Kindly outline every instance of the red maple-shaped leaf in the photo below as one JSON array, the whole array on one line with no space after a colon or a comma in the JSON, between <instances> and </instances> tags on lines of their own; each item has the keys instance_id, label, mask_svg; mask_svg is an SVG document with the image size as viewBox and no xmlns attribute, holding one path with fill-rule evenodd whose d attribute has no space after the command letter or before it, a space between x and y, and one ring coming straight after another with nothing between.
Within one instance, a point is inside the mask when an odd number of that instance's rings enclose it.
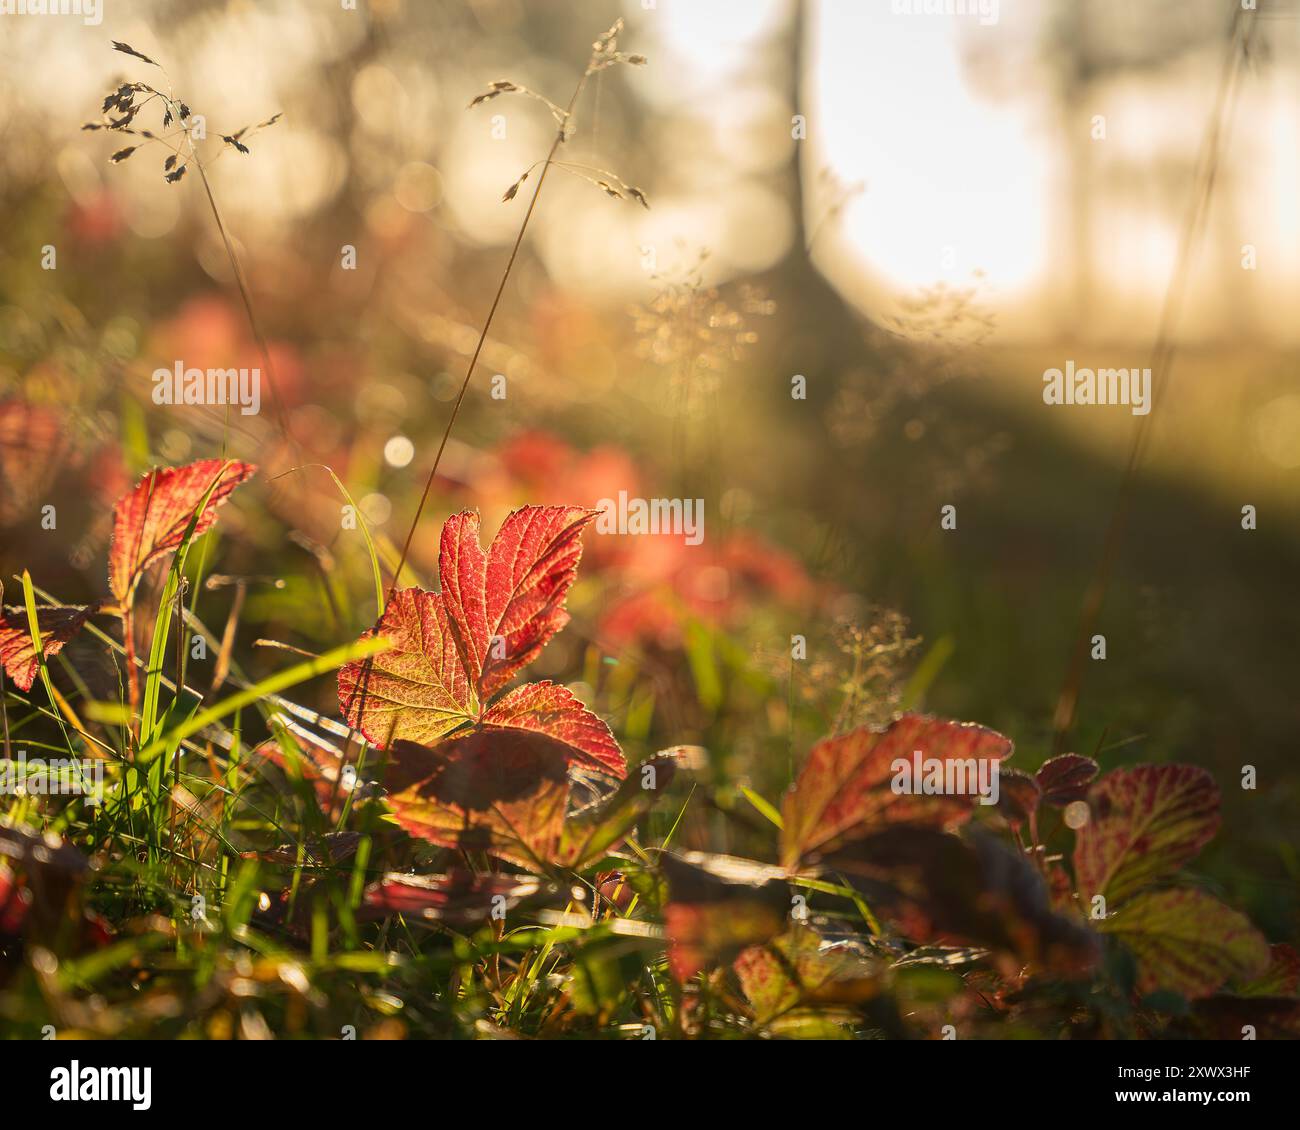
<instances>
[{"instance_id":1,"label":"red maple-shaped leaf","mask_svg":"<svg viewBox=\"0 0 1300 1130\"><path fill-rule=\"evenodd\" d=\"M539 653L544 644L570 620L563 606L581 555L581 530L596 517L596 512L581 507L527 506L509 514L485 555L480 545L478 515L467 511L452 516L444 525L440 542L439 573L442 594L465 671L481 700L486 698Z\"/></svg>"},{"instance_id":2,"label":"red maple-shaped leaf","mask_svg":"<svg viewBox=\"0 0 1300 1130\"><path fill-rule=\"evenodd\" d=\"M817 742L782 805L781 862L791 870L810 857L831 850L850 839L859 838L887 824L905 823L941 827L964 821L970 816L976 780L1012 753L1012 741L985 727L907 713L883 730L862 728ZM916 753L925 761L938 762L944 777L962 778L966 787L962 792L922 792L918 781L913 792L895 793L892 789L896 759L911 763Z\"/></svg>"},{"instance_id":3,"label":"red maple-shaped leaf","mask_svg":"<svg viewBox=\"0 0 1300 1130\"><path fill-rule=\"evenodd\" d=\"M480 707L457 653L442 594L413 588L394 592L376 628L363 634L362 639L379 634L390 640L390 649L364 662L347 663L340 669L338 683L341 709L348 722L374 744L385 748L400 740L429 745L477 718Z\"/></svg>"},{"instance_id":4,"label":"red maple-shaped leaf","mask_svg":"<svg viewBox=\"0 0 1300 1130\"><path fill-rule=\"evenodd\" d=\"M619 746L605 723L588 709L567 688L547 681L518 686L492 705L482 716L481 723L486 733L520 730L542 734L559 741L576 754L570 754L570 760L588 763L591 767L621 778L626 774L626 763Z\"/></svg>"},{"instance_id":5,"label":"red maple-shaped leaf","mask_svg":"<svg viewBox=\"0 0 1300 1130\"><path fill-rule=\"evenodd\" d=\"M397 823L409 833L443 847L484 852L540 874L557 865L576 869L597 859L618 845L671 783L682 756L675 750L664 750L638 767L638 772L600 800L574 811L571 801L573 746L539 731L490 726L455 736L431 748L401 741L392 746L387 777L388 801Z\"/></svg>"},{"instance_id":6,"label":"red maple-shaped leaf","mask_svg":"<svg viewBox=\"0 0 1300 1130\"><path fill-rule=\"evenodd\" d=\"M145 475L131 492L118 501L114 510L113 536L109 559L109 584L114 597L121 603L126 604L145 568L181 545L192 517L211 487L211 494L194 527L194 537L206 532L216 520L216 510L238 485L255 473L255 466L242 462L209 458L184 467L157 469Z\"/></svg>"},{"instance_id":7,"label":"red maple-shaped leaf","mask_svg":"<svg viewBox=\"0 0 1300 1130\"><path fill-rule=\"evenodd\" d=\"M19 690L29 691L39 668L39 663L25 608L8 607L0 611L0 662ZM99 606L46 607L37 609L37 621L41 637L43 654L47 658L58 652L82 627Z\"/></svg>"},{"instance_id":8,"label":"red maple-shaped leaf","mask_svg":"<svg viewBox=\"0 0 1300 1130\"><path fill-rule=\"evenodd\" d=\"M431 748L400 741L393 746L388 776L389 802L398 824L411 834L445 847L485 852L529 869L543 870L558 852L568 802L567 749L560 743L543 735L516 730L492 733L476 729Z\"/></svg>"},{"instance_id":9,"label":"red maple-shaped leaf","mask_svg":"<svg viewBox=\"0 0 1300 1130\"><path fill-rule=\"evenodd\" d=\"M627 764L606 724L563 687L547 682L520 686L489 706L488 699L569 620L563 605L581 553L580 535L595 513L581 508L529 506L509 514L487 554L480 548L478 517L466 511L452 516L443 527L438 565L443 591L401 590L392 596L377 627L365 635L381 634L390 641L391 649L373 658L344 665L339 674L340 706L347 720L371 742L385 748L405 742L432 748L450 737L463 738L472 730L481 739L474 748L517 748L526 735L542 735L563 752L566 766L577 764L622 778Z\"/></svg>"},{"instance_id":10,"label":"red maple-shaped leaf","mask_svg":"<svg viewBox=\"0 0 1300 1130\"><path fill-rule=\"evenodd\" d=\"M1074 754L1065 754L1049 759L1039 768L1035 776L1041 791L1043 802L1058 807L1063 807L1086 796L1089 785L1098 772L1098 762L1085 756Z\"/></svg>"}]
</instances>

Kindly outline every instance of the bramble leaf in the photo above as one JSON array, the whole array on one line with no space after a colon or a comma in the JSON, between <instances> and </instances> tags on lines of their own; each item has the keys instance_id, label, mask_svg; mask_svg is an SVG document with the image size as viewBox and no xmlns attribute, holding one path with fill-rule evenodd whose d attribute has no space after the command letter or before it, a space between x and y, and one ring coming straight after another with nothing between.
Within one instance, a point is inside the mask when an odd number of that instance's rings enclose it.
<instances>
[{"instance_id":1,"label":"bramble leaf","mask_svg":"<svg viewBox=\"0 0 1300 1130\"><path fill-rule=\"evenodd\" d=\"M339 672L340 705L347 720L375 744L385 747L401 740L430 746L472 722L486 731L507 728L537 731L570 745L576 759L621 777L626 770L622 754L605 724L563 688L544 682L517 688L485 711L487 700L569 620L563 605L581 553L580 533L595 513L577 507L529 506L509 514L487 554L480 548L478 515L465 511L450 517L442 530L439 559L441 593L410 589L395 593L375 630L393 641L394 647L380 658L345 665Z\"/></svg>"},{"instance_id":2,"label":"bramble leaf","mask_svg":"<svg viewBox=\"0 0 1300 1130\"><path fill-rule=\"evenodd\" d=\"M217 508L225 502L236 487L255 473L255 466L242 462L209 458L180 468L157 469L145 475L130 493L119 500L114 509L113 538L109 556L109 582L112 593L119 603L126 604L145 568L181 545L192 517L210 488L212 492L194 527L193 536L198 537L215 524Z\"/></svg>"},{"instance_id":3,"label":"bramble leaf","mask_svg":"<svg viewBox=\"0 0 1300 1130\"><path fill-rule=\"evenodd\" d=\"M467 679L455 647L442 594L412 588L394 592L376 628L363 633L362 639L379 634L389 639L393 647L377 656L343 665L338 678L340 707L349 724L374 744L384 748L400 740L429 745L477 718L480 704Z\"/></svg>"},{"instance_id":4,"label":"bramble leaf","mask_svg":"<svg viewBox=\"0 0 1300 1130\"><path fill-rule=\"evenodd\" d=\"M527 506L509 514L485 555L479 542L479 515L467 511L451 516L444 525L440 541L439 572L442 596L466 675L482 701L531 660L570 619L563 606L581 555L581 532L597 513L580 507Z\"/></svg>"},{"instance_id":5,"label":"bramble leaf","mask_svg":"<svg viewBox=\"0 0 1300 1130\"><path fill-rule=\"evenodd\" d=\"M1098 763L1092 759L1078 754L1065 754L1048 760L1037 770L1036 779L1042 794L1043 803L1063 807L1086 796L1088 785L1098 773Z\"/></svg>"},{"instance_id":6,"label":"bramble leaf","mask_svg":"<svg viewBox=\"0 0 1300 1130\"><path fill-rule=\"evenodd\" d=\"M962 763L963 772L980 761L1000 761L1013 753L1010 739L983 727L908 713L882 730L863 728L823 740L814 745L801 772L782 804L781 862L792 870L809 858L887 824L904 823L940 827L969 819L975 777L969 773L967 794L894 794L890 787L895 759L912 760L914 751L946 763Z\"/></svg>"},{"instance_id":7,"label":"bramble leaf","mask_svg":"<svg viewBox=\"0 0 1300 1130\"><path fill-rule=\"evenodd\" d=\"M544 735L521 730L491 732L474 731L431 748L404 741L394 743L388 777L389 803L397 823L409 833L443 847L484 852L532 870L544 870L558 849L569 795L567 746Z\"/></svg>"},{"instance_id":8,"label":"bramble leaf","mask_svg":"<svg viewBox=\"0 0 1300 1130\"><path fill-rule=\"evenodd\" d=\"M764 946L749 947L735 960L734 967L742 988L753 1010L755 1022L766 1028L796 1018L799 1010L813 1006L856 1005L871 999L883 989L882 970L851 949L840 946L824 946L816 931L797 925L788 933Z\"/></svg>"},{"instance_id":9,"label":"bramble leaf","mask_svg":"<svg viewBox=\"0 0 1300 1130\"><path fill-rule=\"evenodd\" d=\"M561 742L571 751L570 761L588 764L591 768L623 778L627 771L626 761L608 726L566 688L547 680L517 687L495 703L481 716L481 727L486 734L508 730L525 730L542 734Z\"/></svg>"},{"instance_id":10,"label":"bramble leaf","mask_svg":"<svg viewBox=\"0 0 1300 1130\"><path fill-rule=\"evenodd\" d=\"M1078 831L1073 859L1079 892L1086 901L1101 893L1113 907L1196 856L1219 828L1220 792L1211 775L1201 768L1185 765L1141 765L1112 771L1091 787L1088 794L1089 822Z\"/></svg>"},{"instance_id":11,"label":"bramble leaf","mask_svg":"<svg viewBox=\"0 0 1300 1130\"><path fill-rule=\"evenodd\" d=\"M39 663L25 607L7 607L0 611L0 662L19 690L29 691L39 668ZM97 611L98 605L84 606L44 607L37 609L37 622L41 639L43 656L47 658L55 654L78 633L89 617Z\"/></svg>"},{"instance_id":12,"label":"bramble leaf","mask_svg":"<svg viewBox=\"0 0 1300 1130\"><path fill-rule=\"evenodd\" d=\"M1260 975L1269 967L1270 953L1266 939L1241 915L1202 890L1188 888L1152 891L1139 894L1100 924L1103 931L1121 940L1135 955L1138 965L1138 988L1146 994L1161 989L1176 991L1191 1000L1209 995L1230 979L1243 980Z\"/></svg>"}]
</instances>

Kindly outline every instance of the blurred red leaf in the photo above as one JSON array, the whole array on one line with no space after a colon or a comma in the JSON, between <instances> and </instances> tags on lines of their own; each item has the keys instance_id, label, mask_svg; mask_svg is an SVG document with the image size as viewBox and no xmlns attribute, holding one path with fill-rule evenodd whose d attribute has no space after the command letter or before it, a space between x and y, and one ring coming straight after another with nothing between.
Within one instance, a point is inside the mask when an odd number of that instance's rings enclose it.
<instances>
[{"instance_id":1,"label":"blurred red leaf","mask_svg":"<svg viewBox=\"0 0 1300 1130\"><path fill-rule=\"evenodd\" d=\"M30 690L39 666L25 607L8 607L0 611L0 662L19 690L26 691ZM77 634L99 605L84 606L44 607L37 609L37 621L42 642L42 652L47 659L56 653Z\"/></svg>"},{"instance_id":2,"label":"blurred red leaf","mask_svg":"<svg viewBox=\"0 0 1300 1130\"><path fill-rule=\"evenodd\" d=\"M1202 890L1192 889L1169 889L1141 893L1100 924L1103 931L1123 941L1136 957L1138 965L1138 988L1145 993L1167 988L1191 999L1210 995L1229 979L1245 979L1262 974L1269 967L1270 953L1266 940L1245 917Z\"/></svg>"},{"instance_id":3,"label":"blurred red leaf","mask_svg":"<svg viewBox=\"0 0 1300 1130\"><path fill-rule=\"evenodd\" d=\"M537 878L503 874L478 874L462 869L455 869L446 874L424 875L388 874L365 890L363 908L365 917L377 917L394 914L464 925L487 922L498 909L509 909L540 891L542 884Z\"/></svg>"},{"instance_id":4,"label":"blurred red leaf","mask_svg":"<svg viewBox=\"0 0 1300 1130\"><path fill-rule=\"evenodd\" d=\"M69 442L60 417L53 410L15 398L9 398L0 403L0 525L7 525L30 510L43 490L50 482L68 452Z\"/></svg>"},{"instance_id":5,"label":"blurred red leaf","mask_svg":"<svg viewBox=\"0 0 1300 1130\"><path fill-rule=\"evenodd\" d=\"M214 481L216 485L194 528L195 538L209 529L216 520L216 510L238 485L255 473L256 468L248 463L212 459L202 460L184 467L157 469L145 475L131 492L118 501L114 511L113 539L109 557L109 580L112 593L120 603L126 603L142 573L151 563L180 546L191 518Z\"/></svg>"},{"instance_id":6,"label":"blurred red leaf","mask_svg":"<svg viewBox=\"0 0 1300 1130\"><path fill-rule=\"evenodd\" d=\"M659 862L667 882L668 898L664 908L665 931L669 940L669 964L678 982L714 965L733 962L746 948L766 943L786 931L794 904L780 870L744 859L691 852L678 856L664 851Z\"/></svg>"},{"instance_id":7,"label":"blurred red leaf","mask_svg":"<svg viewBox=\"0 0 1300 1130\"><path fill-rule=\"evenodd\" d=\"M1086 901L1099 894L1115 905L1194 858L1219 828L1220 791L1208 771L1187 765L1143 765L1111 771L1088 792L1089 821L1077 834L1073 861L1079 892Z\"/></svg>"},{"instance_id":8,"label":"blurred red leaf","mask_svg":"<svg viewBox=\"0 0 1300 1130\"><path fill-rule=\"evenodd\" d=\"M973 797L969 794L895 794L890 787L895 759L912 760L914 751L943 762L1001 761L1013 752L1011 740L983 727L908 713L882 730L862 728L817 742L782 805L781 862L792 870L809 857L887 824L906 823L940 827L969 819Z\"/></svg>"}]
</instances>

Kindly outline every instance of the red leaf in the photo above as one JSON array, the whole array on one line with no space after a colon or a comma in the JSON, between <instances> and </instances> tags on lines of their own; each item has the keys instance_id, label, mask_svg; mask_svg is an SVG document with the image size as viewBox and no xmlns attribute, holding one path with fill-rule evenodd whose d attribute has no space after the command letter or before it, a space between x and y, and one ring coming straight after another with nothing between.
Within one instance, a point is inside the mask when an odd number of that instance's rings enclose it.
<instances>
[{"instance_id":1,"label":"red leaf","mask_svg":"<svg viewBox=\"0 0 1300 1130\"><path fill-rule=\"evenodd\" d=\"M547 681L517 687L491 706L481 718L484 731L516 729L544 734L561 742L576 755L570 761L586 763L591 767L623 778L627 771L625 758L607 725L587 708L567 688Z\"/></svg>"},{"instance_id":2,"label":"red leaf","mask_svg":"<svg viewBox=\"0 0 1300 1130\"><path fill-rule=\"evenodd\" d=\"M348 663L340 669L338 681L340 706L349 723L377 746L386 747L401 740L430 745L477 717L480 708L456 651L442 594L411 588L394 593L376 629L364 633L364 639L379 633L391 640L392 648L367 660Z\"/></svg>"},{"instance_id":3,"label":"red leaf","mask_svg":"<svg viewBox=\"0 0 1300 1130\"><path fill-rule=\"evenodd\" d=\"M340 703L347 720L373 743L385 747L400 741L432 746L472 723L485 731L515 730L543 734L567 746L569 759L622 778L626 771L624 758L607 726L563 687L544 682L517 688L483 712L487 697L533 656L568 620L562 606L581 554L580 532L595 514L582 508L532 506L510 514L486 556L478 542L479 517L467 511L452 516L443 527L439 559L442 593L410 589L395 593L375 630L390 639L391 649L376 658L344 665L339 674Z\"/></svg>"},{"instance_id":4,"label":"red leaf","mask_svg":"<svg viewBox=\"0 0 1300 1130\"><path fill-rule=\"evenodd\" d=\"M19 690L26 691L30 690L39 666L25 608L11 607L0 610L0 662ZM37 609L37 620L42 642L43 655L48 658L58 652L75 635L98 608L98 604L87 606L45 607Z\"/></svg>"},{"instance_id":5,"label":"red leaf","mask_svg":"<svg viewBox=\"0 0 1300 1130\"><path fill-rule=\"evenodd\" d=\"M1078 754L1065 754L1048 760L1037 770L1036 779L1042 793L1042 802L1058 807L1063 807L1086 796L1088 786L1098 772L1098 763L1092 759Z\"/></svg>"},{"instance_id":6,"label":"red leaf","mask_svg":"<svg viewBox=\"0 0 1300 1130\"><path fill-rule=\"evenodd\" d=\"M542 886L537 878L503 874L477 874L460 869L439 875L410 875L390 873L366 889L363 904L365 917L379 917L394 913L434 921L447 921L460 925L489 922L498 908L509 909L538 892Z\"/></svg>"},{"instance_id":7,"label":"red leaf","mask_svg":"<svg viewBox=\"0 0 1300 1130\"><path fill-rule=\"evenodd\" d=\"M904 823L941 827L969 819L973 797L969 794L895 794L890 787L895 759L911 762L915 751L945 763L999 761L1011 755L1013 747L1009 738L983 727L907 713L882 731L861 728L840 736L824 739L816 744L782 805L781 862L791 870L815 852L830 850L849 839L860 837L887 824Z\"/></svg>"},{"instance_id":8,"label":"red leaf","mask_svg":"<svg viewBox=\"0 0 1300 1130\"><path fill-rule=\"evenodd\" d=\"M555 856L560 843L570 790L566 770L569 752L566 746L541 734L513 730L475 731L430 748L403 741L394 743L388 779L390 806L399 825L412 834L444 847L485 852L533 870L542 870Z\"/></svg>"},{"instance_id":9,"label":"red leaf","mask_svg":"<svg viewBox=\"0 0 1300 1130\"><path fill-rule=\"evenodd\" d=\"M563 605L581 556L581 532L597 513L580 507L528 506L509 514L485 556L479 541L479 516L467 511L451 516L442 529L438 570L442 593L465 671L483 700L538 654L547 641L569 621Z\"/></svg>"},{"instance_id":10,"label":"red leaf","mask_svg":"<svg viewBox=\"0 0 1300 1130\"><path fill-rule=\"evenodd\" d=\"M1219 828L1220 791L1208 771L1189 765L1142 765L1110 772L1092 787L1088 795L1089 821L1078 833L1073 857L1080 895L1086 900L1100 893L1114 905L1196 856Z\"/></svg>"},{"instance_id":11,"label":"red leaf","mask_svg":"<svg viewBox=\"0 0 1300 1130\"><path fill-rule=\"evenodd\" d=\"M246 463L211 459L197 462L181 468L162 468L146 474L131 492L119 500L114 510L113 540L109 560L109 582L112 593L119 602L125 604L144 570L165 554L180 546L191 518L213 483L217 483L194 527L195 538L209 529L216 520L216 510L238 485L254 474L256 467Z\"/></svg>"},{"instance_id":12,"label":"red leaf","mask_svg":"<svg viewBox=\"0 0 1300 1130\"><path fill-rule=\"evenodd\" d=\"M70 446L59 415L47 408L15 398L0 401L0 525L8 525L31 509L65 461Z\"/></svg>"}]
</instances>

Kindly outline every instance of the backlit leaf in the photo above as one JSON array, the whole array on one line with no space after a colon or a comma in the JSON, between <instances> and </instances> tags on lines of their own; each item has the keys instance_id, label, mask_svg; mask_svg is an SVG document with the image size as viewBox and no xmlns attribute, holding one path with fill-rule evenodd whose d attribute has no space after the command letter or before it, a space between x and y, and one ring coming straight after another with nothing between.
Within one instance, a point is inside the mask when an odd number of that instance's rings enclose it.
<instances>
[{"instance_id":1,"label":"backlit leaf","mask_svg":"<svg viewBox=\"0 0 1300 1130\"><path fill-rule=\"evenodd\" d=\"M39 664L25 608L7 607L0 611L0 662L19 690L29 691L39 668ZM48 658L56 653L77 634L98 606L45 607L37 609L37 619L44 657Z\"/></svg>"},{"instance_id":2,"label":"backlit leaf","mask_svg":"<svg viewBox=\"0 0 1300 1130\"><path fill-rule=\"evenodd\" d=\"M1112 908L1155 880L1171 873L1196 855L1214 835L1219 825L1220 792L1211 775L1203 769L1185 765L1143 765L1111 771L1088 792L1089 822L1078 831L1074 855L1076 878L1081 896L1087 901L1097 894L1105 895Z\"/></svg>"},{"instance_id":3,"label":"backlit leaf","mask_svg":"<svg viewBox=\"0 0 1300 1130\"><path fill-rule=\"evenodd\" d=\"M1262 974L1269 966L1270 952L1266 940L1244 917L1201 889L1171 889L1141 893L1101 923L1102 930L1122 941L1133 952L1138 964L1138 987L1144 994L1162 989L1177 992L1191 1000L1210 995L1228 980L1242 980Z\"/></svg>"},{"instance_id":4,"label":"backlit leaf","mask_svg":"<svg viewBox=\"0 0 1300 1130\"><path fill-rule=\"evenodd\" d=\"M792 870L811 857L887 824L904 823L941 827L969 819L976 781L975 770L980 762L999 762L1011 754L1013 747L1010 739L983 727L908 713L882 730L862 728L817 742L782 805L781 861ZM896 758L912 762L914 751L963 771L967 780L967 793L930 795L896 794L890 789Z\"/></svg>"},{"instance_id":5,"label":"backlit leaf","mask_svg":"<svg viewBox=\"0 0 1300 1130\"><path fill-rule=\"evenodd\" d=\"M394 593L376 629L364 633L362 639L378 634L387 638L393 647L378 656L344 665L338 676L340 707L349 724L363 733L369 741L384 748L399 740L431 745L477 717L480 705L467 679L453 641L442 594L411 588Z\"/></svg>"},{"instance_id":6,"label":"backlit leaf","mask_svg":"<svg viewBox=\"0 0 1300 1130\"><path fill-rule=\"evenodd\" d=\"M580 507L528 506L509 514L485 555L479 542L479 515L466 511L452 516L444 525L440 542L439 571L442 595L467 676L481 698L486 698L539 653L547 641L569 621L563 606L581 555L581 531L597 514Z\"/></svg>"},{"instance_id":7,"label":"backlit leaf","mask_svg":"<svg viewBox=\"0 0 1300 1130\"><path fill-rule=\"evenodd\" d=\"M1098 773L1098 763L1090 758L1075 754L1065 754L1048 760L1037 770L1036 779L1042 793L1042 802L1061 808L1085 797L1089 784Z\"/></svg>"},{"instance_id":8,"label":"backlit leaf","mask_svg":"<svg viewBox=\"0 0 1300 1130\"><path fill-rule=\"evenodd\" d=\"M588 764L593 768L622 778L627 772L626 761L608 726L565 687L546 681L519 686L491 706L482 716L481 725L485 731L520 729L544 734L561 742L574 752L574 760Z\"/></svg>"},{"instance_id":9,"label":"backlit leaf","mask_svg":"<svg viewBox=\"0 0 1300 1130\"><path fill-rule=\"evenodd\" d=\"M195 525L193 536L198 537L214 524L218 507L226 501L233 490L253 474L257 468L247 463L210 458L183 467L157 469L145 475L131 492L119 500L114 510L113 539L109 557L109 584L114 597L123 605L128 601L141 575L148 566L181 545L190 520L211 486L216 485Z\"/></svg>"}]
</instances>

